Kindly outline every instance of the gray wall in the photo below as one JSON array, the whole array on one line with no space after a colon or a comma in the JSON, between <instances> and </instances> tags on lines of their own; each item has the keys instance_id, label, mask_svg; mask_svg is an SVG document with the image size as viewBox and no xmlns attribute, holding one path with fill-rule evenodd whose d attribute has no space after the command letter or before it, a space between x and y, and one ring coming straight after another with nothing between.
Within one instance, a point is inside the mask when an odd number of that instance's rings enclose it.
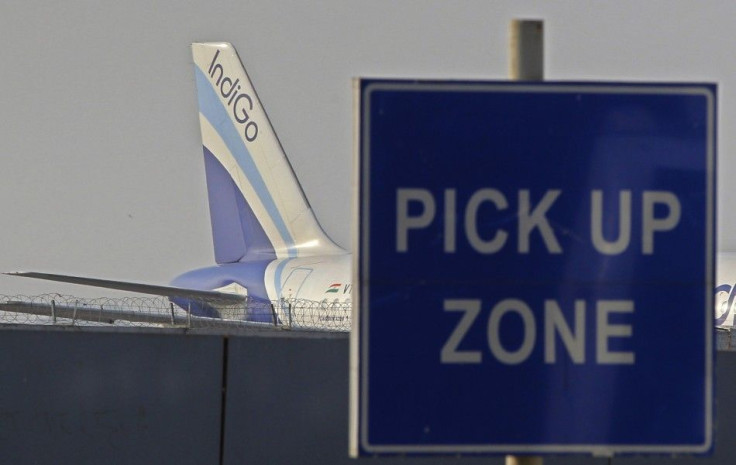
<instances>
[{"instance_id":1,"label":"gray wall","mask_svg":"<svg viewBox=\"0 0 736 465\"><path fill-rule=\"evenodd\" d=\"M0 464L91 464L95 463L128 464L158 463L195 464L218 463L223 343L220 337L187 337L180 335L54 331L0 331Z\"/></svg>"},{"instance_id":2,"label":"gray wall","mask_svg":"<svg viewBox=\"0 0 736 465\"><path fill-rule=\"evenodd\" d=\"M46 329L42 330L0 330L0 463L155 464L323 464L356 463L347 457L348 393L348 336L321 337L286 333L224 339L220 336L185 335L180 333L102 332ZM729 464L733 462L736 402L730 393L736 386L736 352L717 352L717 426L715 454L708 458L681 457L674 461L678 464ZM359 460L384 463L464 463L503 464L503 457L425 457L415 458L393 457ZM546 456L545 464L607 464L610 460L580 456ZM615 464L647 464L672 463L668 457L613 458Z\"/></svg>"}]
</instances>

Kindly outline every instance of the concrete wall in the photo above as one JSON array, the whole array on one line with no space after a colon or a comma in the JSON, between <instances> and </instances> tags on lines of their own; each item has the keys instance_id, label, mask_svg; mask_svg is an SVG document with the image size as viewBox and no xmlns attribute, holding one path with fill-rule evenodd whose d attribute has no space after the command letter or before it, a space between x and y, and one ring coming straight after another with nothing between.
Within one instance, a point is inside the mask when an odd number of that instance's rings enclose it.
<instances>
[{"instance_id":1,"label":"concrete wall","mask_svg":"<svg viewBox=\"0 0 736 465\"><path fill-rule=\"evenodd\" d=\"M0 333L0 464L134 464L155 463L198 464L219 463L223 341L215 336L193 337L131 333L48 331L6 331Z\"/></svg>"},{"instance_id":2,"label":"concrete wall","mask_svg":"<svg viewBox=\"0 0 736 465\"><path fill-rule=\"evenodd\" d=\"M42 330L0 330L0 463L73 464L169 464L355 464L347 456L348 394L348 336L308 336L284 332L248 337L195 336L178 333L103 332L46 329ZM675 464L731 464L736 456L736 401L730 393L736 386L736 352L719 352L717 359L717 428L715 456L707 458L678 457ZM544 464L646 464L673 463L669 457L628 457L607 459L578 456L546 456ZM358 461L374 463L457 463L501 465L504 457L391 457Z\"/></svg>"}]
</instances>

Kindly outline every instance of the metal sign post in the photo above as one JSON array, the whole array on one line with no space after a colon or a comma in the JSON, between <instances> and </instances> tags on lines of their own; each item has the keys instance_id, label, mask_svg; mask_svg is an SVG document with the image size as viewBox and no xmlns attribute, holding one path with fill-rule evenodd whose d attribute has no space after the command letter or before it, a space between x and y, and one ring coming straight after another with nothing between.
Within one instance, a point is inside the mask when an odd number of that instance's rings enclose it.
<instances>
[{"instance_id":1,"label":"metal sign post","mask_svg":"<svg viewBox=\"0 0 736 465\"><path fill-rule=\"evenodd\" d=\"M544 23L540 20L512 20L510 27L510 55L510 79L518 81L542 81L544 77ZM520 456L508 455L506 459L506 465L542 465L543 459L538 456Z\"/></svg>"}]
</instances>

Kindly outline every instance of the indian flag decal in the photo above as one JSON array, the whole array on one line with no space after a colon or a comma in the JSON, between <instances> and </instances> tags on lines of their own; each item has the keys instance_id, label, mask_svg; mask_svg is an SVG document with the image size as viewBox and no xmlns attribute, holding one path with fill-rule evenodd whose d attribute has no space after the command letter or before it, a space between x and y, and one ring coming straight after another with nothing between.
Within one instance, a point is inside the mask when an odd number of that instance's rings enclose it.
<instances>
[{"instance_id":1,"label":"indian flag decal","mask_svg":"<svg viewBox=\"0 0 736 465\"><path fill-rule=\"evenodd\" d=\"M330 286L326 291L326 293L337 293L341 285L340 283L336 283L331 285Z\"/></svg>"}]
</instances>

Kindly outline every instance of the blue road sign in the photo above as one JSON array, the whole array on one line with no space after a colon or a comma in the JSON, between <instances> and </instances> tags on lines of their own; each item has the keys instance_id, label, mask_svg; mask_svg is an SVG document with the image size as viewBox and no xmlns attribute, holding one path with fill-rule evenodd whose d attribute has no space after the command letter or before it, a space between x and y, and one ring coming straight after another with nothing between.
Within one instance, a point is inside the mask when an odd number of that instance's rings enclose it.
<instances>
[{"instance_id":1,"label":"blue road sign","mask_svg":"<svg viewBox=\"0 0 736 465\"><path fill-rule=\"evenodd\" d=\"M353 342L352 453L363 455L387 453L704 453L710 451L713 435L713 327L716 92L715 85L663 84L440 82L365 80L360 82L359 209L357 276L359 313Z\"/></svg>"}]
</instances>

